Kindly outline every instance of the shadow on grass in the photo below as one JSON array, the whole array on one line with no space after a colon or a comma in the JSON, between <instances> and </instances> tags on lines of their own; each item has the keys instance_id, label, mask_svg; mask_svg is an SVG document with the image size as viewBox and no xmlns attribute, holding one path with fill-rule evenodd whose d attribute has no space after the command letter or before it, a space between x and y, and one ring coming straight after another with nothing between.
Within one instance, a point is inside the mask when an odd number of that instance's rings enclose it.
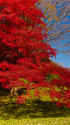
<instances>
[{"instance_id":1,"label":"shadow on grass","mask_svg":"<svg viewBox=\"0 0 70 125\"><path fill-rule=\"evenodd\" d=\"M10 103L5 102L7 103L3 102L3 104L1 101L0 106L0 116L3 118L8 119L12 117L12 118L16 118L16 119L21 117L28 118L28 117L33 118L39 118L52 117L65 116L65 117L70 115L70 109L67 109L63 107L59 108L56 106L57 105L51 102L47 102L49 101L44 102L40 100L36 100L34 101L30 100L25 103L27 104L21 104L23 105L18 104L20 105L15 104L15 102L10 102L12 103L8 102Z\"/></svg>"},{"instance_id":2,"label":"shadow on grass","mask_svg":"<svg viewBox=\"0 0 70 125\"><path fill-rule=\"evenodd\" d=\"M16 118L14 119L27 118L40 118L55 117L59 117L64 116L62 117L70 116L70 109L64 107L60 107L59 109L58 105L57 107L55 103L48 101L44 101L43 103L43 101L39 99L33 100L27 100L25 104L19 105L21 104L17 105L14 101L13 103L12 99L8 101L7 102L7 98L5 102L5 97L7 96L4 96L0 95L0 117L3 119Z\"/></svg>"}]
</instances>

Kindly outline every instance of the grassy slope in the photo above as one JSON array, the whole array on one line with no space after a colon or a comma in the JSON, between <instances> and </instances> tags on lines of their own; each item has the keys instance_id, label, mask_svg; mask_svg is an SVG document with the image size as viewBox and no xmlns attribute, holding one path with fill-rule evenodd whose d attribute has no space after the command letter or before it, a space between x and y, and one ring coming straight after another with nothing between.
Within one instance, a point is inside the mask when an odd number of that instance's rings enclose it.
<instances>
[{"instance_id":1,"label":"grassy slope","mask_svg":"<svg viewBox=\"0 0 70 125\"><path fill-rule=\"evenodd\" d=\"M13 125L27 125L29 123L29 125L33 124L32 125L38 125L39 124L39 125L51 125L52 124L52 125L58 124L58 125L62 125L65 124L67 125L70 124L70 109L68 109L63 107L59 108L56 106L56 104L52 103L49 98L47 98L44 96L40 101L39 99L33 99L33 100L31 100L29 99L26 101L26 104L23 104L23 105L17 105L17 104L15 104L15 100L11 98L11 99L8 98L7 94L4 93L3 95L0 92L1 96L0 96L0 125L3 124L3 125L12 125L13 124ZM5 96L3 96L5 94ZM1 91L0 91L1 92Z\"/></svg>"}]
</instances>

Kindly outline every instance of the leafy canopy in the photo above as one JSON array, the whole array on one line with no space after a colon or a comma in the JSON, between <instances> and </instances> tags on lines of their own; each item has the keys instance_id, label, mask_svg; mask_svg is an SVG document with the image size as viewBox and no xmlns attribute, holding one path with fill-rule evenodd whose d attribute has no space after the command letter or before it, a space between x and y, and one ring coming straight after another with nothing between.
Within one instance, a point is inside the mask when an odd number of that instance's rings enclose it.
<instances>
[{"instance_id":1,"label":"leafy canopy","mask_svg":"<svg viewBox=\"0 0 70 125\"><path fill-rule=\"evenodd\" d=\"M22 94L17 96L16 101L21 104L25 102L25 101L28 97L32 98L30 92L33 88L34 92L34 97L38 97L41 98L41 94L44 94L40 90L43 88L49 88L45 90L45 95L49 95L52 101L55 102L55 98L57 98L57 103L56 103L58 106L62 104L66 105L70 108L70 70L67 69L62 67L57 64L53 63L49 58L55 56L56 58L57 50L52 48L48 43L43 42L45 38L46 40L47 38L47 31L46 24L40 18L45 17L41 10L36 7L36 2L38 2L38 0L29 0L31 1L25 0L0 0L0 82L1 86L7 89L12 89L10 88L17 87L21 90L21 88L26 90L26 93L22 92ZM48 76L50 75L54 75L59 77L53 77L49 80ZM60 91L56 90L56 87L58 87Z\"/></svg>"}]
</instances>

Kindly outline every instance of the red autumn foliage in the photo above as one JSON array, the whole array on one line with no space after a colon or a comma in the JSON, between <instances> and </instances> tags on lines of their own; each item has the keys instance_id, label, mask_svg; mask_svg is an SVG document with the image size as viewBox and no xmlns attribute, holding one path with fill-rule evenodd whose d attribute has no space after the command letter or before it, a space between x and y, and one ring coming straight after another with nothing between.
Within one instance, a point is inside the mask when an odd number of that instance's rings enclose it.
<instances>
[{"instance_id":1,"label":"red autumn foliage","mask_svg":"<svg viewBox=\"0 0 70 125\"><path fill-rule=\"evenodd\" d=\"M39 86L41 88L50 88L44 92L47 95L48 92L50 97L55 103L55 99L53 98L57 98L58 100L56 104L59 106L63 104L63 105L67 105L70 109L70 70L68 70L68 69L58 65L58 64L52 62L49 58L50 57L56 56L57 50L53 49L48 43L43 42L45 38L46 40L47 38L47 33L46 25L41 19L41 17L45 17L44 16L41 10L38 9L35 4L38 0L29 0L31 1L25 0L0 0L0 82L1 86L7 89L9 89L15 87L21 88L25 88L27 92L25 98L23 93L17 97L16 101L19 101L20 104L24 103L28 95L31 98L29 91L30 92L29 90L34 89L34 94L35 98L37 96L40 98ZM50 81L48 81L46 77L49 74L56 74L60 77L56 78L54 78ZM29 84L27 84L22 80L20 79L25 79L29 81ZM59 91L58 91L54 88L58 87L61 90Z\"/></svg>"}]
</instances>

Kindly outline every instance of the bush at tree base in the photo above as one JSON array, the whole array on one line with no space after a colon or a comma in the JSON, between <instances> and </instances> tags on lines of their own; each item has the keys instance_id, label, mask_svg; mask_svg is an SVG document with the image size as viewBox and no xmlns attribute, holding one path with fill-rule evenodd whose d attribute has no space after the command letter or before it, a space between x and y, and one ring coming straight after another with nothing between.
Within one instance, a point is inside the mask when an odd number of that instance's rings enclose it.
<instances>
[{"instance_id":1,"label":"bush at tree base","mask_svg":"<svg viewBox=\"0 0 70 125\"><path fill-rule=\"evenodd\" d=\"M26 93L21 92L23 93L22 94L17 96L16 101L21 104L26 102L25 101L29 96L31 99L30 90L34 89L34 97L38 97L41 98L41 94L49 95L51 99L51 101L55 102L55 98L57 98L57 102L56 103L58 106L65 105L70 108L70 69L60 66L57 64L52 62L49 58L50 57L56 56L57 52L57 50L52 48L49 44L44 42L45 39L47 39L47 32L46 25L41 19L42 17L45 18L41 10L37 8L35 4L39 1L37 0L29 0L31 1L25 0L0 0L0 82L1 86L7 89L10 89L14 87L18 87L19 91L22 88L26 89ZM51 80L48 79L47 75L55 75L59 77L54 77L53 76ZM43 93L41 92L43 91L38 91L42 89L43 88L49 88ZM59 91L55 89L58 87ZM25 78L27 82L24 81Z\"/></svg>"}]
</instances>

